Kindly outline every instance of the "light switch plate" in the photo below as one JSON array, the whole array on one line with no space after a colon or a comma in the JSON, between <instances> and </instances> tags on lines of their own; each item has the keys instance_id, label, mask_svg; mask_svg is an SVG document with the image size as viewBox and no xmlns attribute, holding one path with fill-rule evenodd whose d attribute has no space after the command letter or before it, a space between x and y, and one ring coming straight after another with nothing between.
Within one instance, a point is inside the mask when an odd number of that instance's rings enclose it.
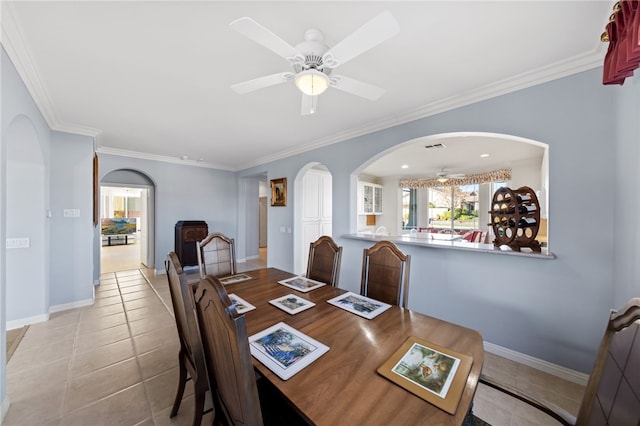
<instances>
[{"instance_id":1,"label":"light switch plate","mask_svg":"<svg viewBox=\"0 0 640 426\"><path fill-rule=\"evenodd\" d=\"M6 238L6 249L25 248L29 248L30 246L30 238L26 237L24 238Z\"/></svg>"},{"instance_id":2,"label":"light switch plate","mask_svg":"<svg viewBox=\"0 0 640 426\"><path fill-rule=\"evenodd\" d=\"M63 216L66 217L80 217L80 210L78 209L64 209L63 212Z\"/></svg>"}]
</instances>

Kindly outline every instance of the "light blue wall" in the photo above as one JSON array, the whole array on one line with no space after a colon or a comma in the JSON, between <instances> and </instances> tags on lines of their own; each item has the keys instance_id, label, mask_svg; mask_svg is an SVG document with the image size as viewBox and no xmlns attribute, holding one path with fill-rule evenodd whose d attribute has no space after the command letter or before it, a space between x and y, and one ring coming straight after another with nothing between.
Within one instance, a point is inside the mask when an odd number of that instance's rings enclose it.
<instances>
[{"instance_id":1,"label":"light blue wall","mask_svg":"<svg viewBox=\"0 0 640 426\"><path fill-rule=\"evenodd\" d=\"M1 115L0 160L0 242L0 295L2 339L2 350L0 368L0 399L4 405L6 401L5 362L5 339L6 321L15 320L15 316L7 316L7 303L13 302L7 299L7 295L19 292L23 284L23 279L16 281L12 272L7 278L7 254L4 241L7 236L28 236L19 234L22 230L13 228L11 224L7 225L7 212L14 207L7 204L8 181L7 174L8 165L15 161L7 156L7 141L11 138L11 144L19 143L23 136L28 137L30 143L35 140L37 145L32 154L45 169L41 171L46 178L48 172L50 137L49 128L29 94L3 48L0 54L2 107ZM40 258L38 264L33 264L33 258L29 260L29 255L34 249L20 249L12 254L13 258L10 265L12 271L22 271L21 277L24 278L24 271L34 271L39 278L38 293L32 300L18 306L13 310L11 315L38 317L45 317L47 313L45 302L48 297L48 259ZM48 227L43 209L40 216L43 221L36 226L40 231L38 235L29 235L33 248L46 250L48 243ZM48 203L49 191L44 185L32 190L38 193L42 203ZM11 152L20 152L19 146L14 145ZM22 187L22 191L32 189ZM11 188L13 193L16 188Z\"/></svg>"},{"instance_id":2,"label":"light blue wall","mask_svg":"<svg viewBox=\"0 0 640 426\"><path fill-rule=\"evenodd\" d=\"M614 223L615 228L614 265L614 307L621 307L632 297L640 297L640 229L638 218L640 210L640 77L638 69L635 77L627 80L622 87L615 86L611 88L617 95L617 100L614 111L615 117L615 128L611 139L616 141L615 172L615 209L611 212L604 211L603 216Z\"/></svg>"},{"instance_id":3,"label":"light blue wall","mask_svg":"<svg viewBox=\"0 0 640 426\"><path fill-rule=\"evenodd\" d=\"M99 178L101 179L110 172L121 169L134 170L148 176L155 184L155 232L156 238L155 267L156 271L164 271L164 261L169 251L174 251L174 233L176 221L185 220L206 220L210 232L221 232L231 237L236 238L238 191L238 185L235 173L205 168L104 154L99 154ZM99 244L94 236L94 258L99 265ZM93 279L98 279L99 270L96 266Z\"/></svg>"},{"instance_id":4,"label":"light blue wall","mask_svg":"<svg viewBox=\"0 0 640 426\"><path fill-rule=\"evenodd\" d=\"M50 305L58 309L93 302L93 260L91 247L93 243L93 162L93 138L89 137L58 132L53 132L51 146L50 188L51 198L50 208L52 213L50 239ZM63 213L64 209L79 209L80 217L64 217Z\"/></svg>"},{"instance_id":5,"label":"light blue wall","mask_svg":"<svg viewBox=\"0 0 640 426\"><path fill-rule=\"evenodd\" d=\"M287 177L291 183L301 167L314 160L326 165L333 177L333 236L351 233L355 206L355 173L383 151L417 137L449 132L474 131L508 134L548 143L550 149L549 232L551 248L558 258L546 260L403 246L403 250L412 255L409 308L479 330L488 342L584 372L590 371L608 312L613 305L613 245L614 225L603 211L614 207L614 154L616 143L613 134L615 121L612 109L615 91L601 84L601 71L596 69L367 135L243 171L239 175L252 175L266 169L269 179ZM269 266L290 270L293 266L292 235L279 232L280 226L293 226L294 189L290 187L287 208L269 207ZM359 287L362 251L369 243L337 238L344 247L340 283L341 287L357 291Z\"/></svg>"}]
</instances>

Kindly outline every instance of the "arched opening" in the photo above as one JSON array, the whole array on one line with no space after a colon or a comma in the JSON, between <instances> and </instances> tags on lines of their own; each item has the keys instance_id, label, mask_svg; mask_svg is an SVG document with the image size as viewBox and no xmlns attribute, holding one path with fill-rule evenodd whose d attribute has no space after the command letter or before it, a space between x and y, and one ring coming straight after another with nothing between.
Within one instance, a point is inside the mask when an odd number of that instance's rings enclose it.
<instances>
[{"instance_id":1,"label":"arched opening","mask_svg":"<svg viewBox=\"0 0 640 426\"><path fill-rule=\"evenodd\" d=\"M548 218L549 169L548 144L511 135L477 132L459 132L433 135L408 141L379 154L364 164L352 175L357 201L356 211L352 216L352 232L380 234L396 236L408 234L423 229L451 232L464 232L466 228L487 232L485 242L493 242L490 224L491 197L499 186L515 187L528 186L534 190L540 203L541 231L539 235L544 245L548 246L547 226ZM494 173L501 170L509 170L506 174Z\"/></svg>"},{"instance_id":2,"label":"arched opening","mask_svg":"<svg viewBox=\"0 0 640 426\"><path fill-rule=\"evenodd\" d=\"M6 209L5 224L7 242L6 257L6 295L5 301L7 329L24 325L11 322L15 321L39 322L48 319L49 297L49 263L47 253L49 227L46 214L48 189L46 181L43 151L35 128L30 119L25 116L18 116L8 126L6 137L6 205L12 207ZM24 279L27 270L29 279Z\"/></svg>"},{"instance_id":3,"label":"arched opening","mask_svg":"<svg viewBox=\"0 0 640 426\"><path fill-rule=\"evenodd\" d=\"M100 236L99 240L100 258L100 273L113 272L132 269L138 269L142 267L154 268L155 250L155 183L145 174L135 170L121 169L110 172L100 181L100 200L99 204Z\"/></svg>"},{"instance_id":4,"label":"arched opening","mask_svg":"<svg viewBox=\"0 0 640 426\"><path fill-rule=\"evenodd\" d=\"M332 176L327 167L319 163L309 163L300 170L295 179L294 186L294 273L301 274L306 271L306 264L308 256L309 244L322 235L332 236Z\"/></svg>"}]
</instances>

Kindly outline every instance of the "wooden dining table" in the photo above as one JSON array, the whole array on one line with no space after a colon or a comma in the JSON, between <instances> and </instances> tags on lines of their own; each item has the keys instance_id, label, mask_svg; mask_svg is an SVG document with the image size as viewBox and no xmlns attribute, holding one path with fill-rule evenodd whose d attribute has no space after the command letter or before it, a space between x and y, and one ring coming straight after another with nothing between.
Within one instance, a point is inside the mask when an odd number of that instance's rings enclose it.
<instances>
[{"instance_id":1,"label":"wooden dining table","mask_svg":"<svg viewBox=\"0 0 640 426\"><path fill-rule=\"evenodd\" d=\"M254 365L262 376L272 383L310 424L323 425L461 425L470 409L483 363L483 341L479 332L400 307L394 306L372 319L367 319L330 304L325 301L346 292L327 285L305 293L277 283L294 275L273 267L245 272L252 279L224 286L229 294L235 294L257 308L244 314L249 337L279 322L283 322L330 348L325 354L287 380L282 380L254 357ZM410 335L472 357L473 363L455 414L449 414L378 374L377 370L403 343ZM289 294L294 294L315 303L314 307L292 315L270 304L268 301Z\"/></svg>"}]
</instances>

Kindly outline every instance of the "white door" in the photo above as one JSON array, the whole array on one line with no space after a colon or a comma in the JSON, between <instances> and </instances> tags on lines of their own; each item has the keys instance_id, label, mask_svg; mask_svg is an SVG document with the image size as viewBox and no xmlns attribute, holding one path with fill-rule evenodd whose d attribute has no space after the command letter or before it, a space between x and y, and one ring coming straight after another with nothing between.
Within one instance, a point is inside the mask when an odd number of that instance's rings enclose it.
<instances>
[{"instance_id":1,"label":"white door","mask_svg":"<svg viewBox=\"0 0 640 426\"><path fill-rule=\"evenodd\" d=\"M148 238L148 211L149 213L148 203L149 199L148 195L148 191L146 188L141 190L140 210L141 208L140 215L139 243L140 245L140 258L141 262L147 266L149 266L148 261L148 244L147 246Z\"/></svg>"},{"instance_id":2,"label":"white door","mask_svg":"<svg viewBox=\"0 0 640 426\"><path fill-rule=\"evenodd\" d=\"M332 177L329 172L315 169L310 169L305 174L302 180L302 194L301 241L301 254L298 260L297 273L303 273L306 269L306 265L308 258L309 245L319 237L323 235L331 236L332 230Z\"/></svg>"}]
</instances>

